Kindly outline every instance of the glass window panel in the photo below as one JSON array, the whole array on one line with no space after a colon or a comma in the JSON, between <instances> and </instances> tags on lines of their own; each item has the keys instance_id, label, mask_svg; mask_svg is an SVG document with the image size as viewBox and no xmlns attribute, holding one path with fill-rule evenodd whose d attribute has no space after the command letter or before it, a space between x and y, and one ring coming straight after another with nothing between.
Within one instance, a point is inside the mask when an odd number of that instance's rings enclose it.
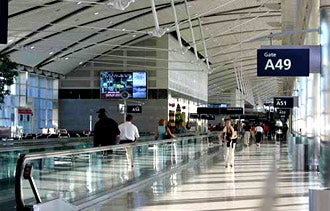
<instances>
[{"instance_id":1,"label":"glass window panel","mask_svg":"<svg viewBox=\"0 0 330 211\"><path fill-rule=\"evenodd\" d=\"M47 99L52 99L52 90L47 90Z\"/></svg>"},{"instance_id":2,"label":"glass window panel","mask_svg":"<svg viewBox=\"0 0 330 211\"><path fill-rule=\"evenodd\" d=\"M39 108L40 101L39 103L40 99L34 99L33 103L35 110L36 108L36 113L37 111Z\"/></svg>"},{"instance_id":3,"label":"glass window panel","mask_svg":"<svg viewBox=\"0 0 330 211\"><path fill-rule=\"evenodd\" d=\"M38 88L34 87L36 88L33 88L33 97L38 97Z\"/></svg>"},{"instance_id":4,"label":"glass window panel","mask_svg":"<svg viewBox=\"0 0 330 211\"><path fill-rule=\"evenodd\" d=\"M39 128L43 128L46 127L45 124L45 120L40 120L38 121L39 125L38 123Z\"/></svg>"},{"instance_id":5,"label":"glass window panel","mask_svg":"<svg viewBox=\"0 0 330 211\"><path fill-rule=\"evenodd\" d=\"M42 88L46 88L46 79L43 77L39 77L39 87Z\"/></svg>"},{"instance_id":6,"label":"glass window panel","mask_svg":"<svg viewBox=\"0 0 330 211\"><path fill-rule=\"evenodd\" d=\"M31 97L33 96L33 89L34 88L30 87L28 89L28 96Z\"/></svg>"},{"instance_id":7,"label":"glass window panel","mask_svg":"<svg viewBox=\"0 0 330 211\"><path fill-rule=\"evenodd\" d=\"M52 110L48 109L50 110L47 110L47 120L50 121L48 120L52 121Z\"/></svg>"},{"instance_id":8,"label":"glass window panel","mask_svg":"<svg viewBox=\"0 0 330 211\"><path fill-rule=\"evenodd\" d=\"M53 105L53 104L51 100L47 100L46 105L47 103L46 108L48 109L52 109Z\"/></svg>"},{"instance_id":9,"label":"glass window panel","mask_svg":"<svg viewBox=\"0 0 330 211\"><path fill-rule=\"evenodd\" d=\"M53 99L58 99L58 90L53 90L53 97L52 95Z\"/></svg>"},{"instance_id":10,"label":"glass window panel","mask_svg":"<svg viewBox=\"0 0 330 211\"><path fill-rule=\"evenodd\" d=\"M26 85L22 84L20 86L20 93L18 94L23 95L25 96L26 94Z\"/></svg>"},{"instance_id":11,"label":"glass window panel","mask_svg":"<svg viewBox=\"0 0 330 211\"><path fill-rule=\"evenodd\" d=\"M53 90L58 90L59 88L59 80L53 80Z\"/></svg>"},{"instance_id":12,"label":"glass window panel","mask_svg":"<svg viewBox=\"0 0 330 211\"><path fill-rule=\"evenodd\" d=\"M18 78L19 82L19 83L24 84L26 81L26 73L24 72L22 73L20 73Z\"/></svg>"},{"instance_id":13,"label":"glass window panel","mask_svg":"<svg viewBox=\"0 0 330 211\"><path fill-rule=\"evenodd\" d=\"M52 89L53 87L53 82L52 81L54 80L50 79L47 79L47 87L48 89Z\"/></svg>"},{"instance_id":14,"label":"glass window panel","mask_svg":"<svg viewBox=\"0 0 330 211\"><path fill-rule=\"evenodd\" d=\"M19 105L19 96L12 96L12 102L14 107L18 107Z\"/></svg>"},{"instance_id":15,"label":"glass window panel","mask_svg":"<svg viewBox=\"0 0 330 211\"><path fill-rule=\"evenodd\" d=\"M46 98L46 89L44 89L40 88L39 91L39 97L42 98Z\"/></svg>"},{"instance_id":16,"label":"glass window panel","mask_svg":"<svg viewBox=\"0 0 330 211\"><path fill-rule=\"evenodd\" d=\"M37 76L32 74L29 74L29 86L37 86L38 85Z\"/></svg>"},{"instance_id":17,"label":"glass window panel","mask_svg":"<svg viewBox=\"0 0 330 211\"><path fill-rule=\"evenodd\" d=\"M41 99L39 101L39 108L41 109L45 109L46 107L46 105L45 100Z\"/></svg>"}]
</instances>

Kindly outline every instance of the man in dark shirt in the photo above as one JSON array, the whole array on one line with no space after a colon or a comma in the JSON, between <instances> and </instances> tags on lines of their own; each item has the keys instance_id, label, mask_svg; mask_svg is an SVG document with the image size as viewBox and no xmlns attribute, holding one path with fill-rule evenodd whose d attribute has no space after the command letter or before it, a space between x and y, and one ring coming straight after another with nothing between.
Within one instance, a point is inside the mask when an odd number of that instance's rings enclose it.
<instances>
[{"instance_id":1,"label":"man in dark shirt","mask_svg":"<svg viewBox=\"0 0 330 211\"><path fill-rule=\"evenodd\" d=\"M106 115L106 111L103 107L97 111L99 119L95 124L94 129L94 147L100 146L115 145L116 143L116 138L120 133L117 122L116 122L112 119L107 117Z\"/></svg>"}]
</instances>

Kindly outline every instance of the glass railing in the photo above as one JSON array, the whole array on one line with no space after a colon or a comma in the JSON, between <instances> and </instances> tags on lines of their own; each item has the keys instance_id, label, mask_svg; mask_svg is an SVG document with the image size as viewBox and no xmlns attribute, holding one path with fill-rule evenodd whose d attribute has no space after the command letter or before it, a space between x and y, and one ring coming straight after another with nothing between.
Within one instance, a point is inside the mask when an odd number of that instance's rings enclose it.
<instances>
[{"instance_id":1,"label":"glass railing","mask_svg":"<svg viewBox=\"0 0 330 211\"><path fill-rule=\"evenodd\" d=\"M108 194L114 194L124 190L129 185L143 183L158 175L165 174L171 171L199 160L205 157L216 154L220 150L218 136L215 134L181 137L175 139L154 141L138 142L134 144L125 144L110 146L93 148L25 154L21 154L17 162L15 181L15 196L18 209L23 209L32 205L49 201L60 198L76 206L80 207ZM125 148L132 145L134 154L134 168L127 163Z\"/></svg>"},{"instance_id":2,"label":"glass railing","mask_svg":"<svg viewBox=\"0 0 330 211\"><path fill-rule=\"evenodd\" d=\"M16 164L17 158L20 154L24 154L40 152L47 152L64 150L77 149L89 148L93 146L93 144L90 140L82 139L75 139L73 140L69 139L65 139L67 140L46 142L38 144L29 146L25 145L26 146L12 147L0 148L0 162L1 166L0 171L0 180L1 188L3 189L5 185L10 185L14 183L14 175Z\"/></svg>"},{"instance_id":3,"label":"glass railing","mask_svg":"<svg viewBox=\"0 0 330 211\"><path fill-rule=\"evenodd\" d=\"M320 162L320 166L321 182L323 187L330 187L330 149L330 142L328 141L326 142L321 142L320 159L319 164Z\"/></svg>"},{"instance_id":4,"label":"glass railing","mask_svg":"<svg viewBox=\"0 0 330 211\"><path fill-rule=\"evenodd\" d=\"M320 145L318 144L319 142L320 141L315 138L310 138L299 135L301 134L294 133L293 134L289 134L288 139L288 147L289 155L291 159L293 162L293 170L302 171L319 171L319 151Z\"/></svg>"},{"instance_id":5,"label":"glass railing","mask_svg":"<svg viewBox=\"0 0 330 211\"><path fill-rule=\"evenodd\" d=\"M15 141L18 143L12 144L8 144L8 142L3 142L0 146L0 162L1 166L0 171L0 179L1 189L5 185L9 185L13 184L14 180L14 175L16 164L17 157L21 154L26 154L40 152L46 152L66 150L79 149L89 148L93 147L93 137L81 137L77 138L66 138L58 139L60 138L48 139L29 140ZM152 136L144 136L140 138L140 141L150 141L155 138Z\"/></svg>"}]
</instances>

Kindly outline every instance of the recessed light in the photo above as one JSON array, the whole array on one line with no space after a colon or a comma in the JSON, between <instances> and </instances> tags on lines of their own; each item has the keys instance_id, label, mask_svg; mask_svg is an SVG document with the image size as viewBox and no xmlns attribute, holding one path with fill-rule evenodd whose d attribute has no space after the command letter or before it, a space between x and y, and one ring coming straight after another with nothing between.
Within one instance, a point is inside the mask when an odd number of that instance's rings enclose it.
<instances>
[{"instance_id":1,"label":"recessed light","mask_svg":"<svg viewBox=\"0 0 330 211\"><path fill-rule=\"evenodd\" d=\"M36 47L34 46L29 47L32 49L33 49Z\"/></svg>"},{"instance_id":2,"label":"recessed light","mask_svg":"<svg viewBox=\"0 0 330 211\"><path fill-rule=\"evenodd\" d=\"M65 60L68 60L70 58L66 57Z\"/></svg>"},{"instance_id":3,"label":"recessed light","mask_svg":"<svg viewBox=\"0 0 330 211\"><path fill-rule=\"evenodd\" d=\"M134 34L132 36L133 38L137 36L138 35Z\"/></svg>"},{"instance_id":4,"label":"recessed light","mask_svg":"<svg viewBox=\"0 0 330 211\"><path fill-rule=\"evenodd\" d=\"M76 3L78 4L76 5L79 5L83 2L80 1Z\"/></svg>"},{"instance_id":5,"label":"recessed light","mask_svg":"<svg viewBox=\"0 0 330 211\"><path fill-rule=\"evenodd\" d=\"M122 29L122 31L126 31L126 29Z\"/></svg>"},{"instance_id":6,"label":"recessed light","mask_svg":"<svg viewBox=\"0 0 330 211\"><path fill-rule=\"evenodd\" d=\"M98 15L99 13L100 12L95 12L94 15Z\"/></svg>"},{"instance_id":7,"label":"recessed light","mask_svg":"<svg viewBox=\"0 0 330 211\"><path fill-rule=\"evenodd\" d=\"M50 54L48 55L51 55L55 52L52 51L48 53Z\"/></svg>"},{"instance_id":8,"label":"recessed light","mask_svg":"<svg viewBox=\"0 0 330 211\"><path fill-rule=\"evenodd\" d=\"M83 62L79 62L79 65L83 64Z\"/></svg>"}]
</instances>

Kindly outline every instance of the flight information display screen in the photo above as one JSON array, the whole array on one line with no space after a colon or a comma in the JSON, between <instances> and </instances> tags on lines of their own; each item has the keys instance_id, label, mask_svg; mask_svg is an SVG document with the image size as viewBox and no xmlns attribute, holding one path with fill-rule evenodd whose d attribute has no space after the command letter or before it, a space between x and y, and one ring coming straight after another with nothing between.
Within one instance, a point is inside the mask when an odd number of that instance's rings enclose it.
<instances>
[{"instance_id":1,"label":"flight information display screen","mask_svg":"<svg viewBox=\"0 0 330 211\"><path fill-rule=\"evenodd\" d=\"M142 71L140 72L120 72L102 71L100 74L100 83L101 99L117 99L121 98L121 92L126 91L129 93L129 98L138 99L147 99L147 73Z\"/></svg>"}]
</instances>

